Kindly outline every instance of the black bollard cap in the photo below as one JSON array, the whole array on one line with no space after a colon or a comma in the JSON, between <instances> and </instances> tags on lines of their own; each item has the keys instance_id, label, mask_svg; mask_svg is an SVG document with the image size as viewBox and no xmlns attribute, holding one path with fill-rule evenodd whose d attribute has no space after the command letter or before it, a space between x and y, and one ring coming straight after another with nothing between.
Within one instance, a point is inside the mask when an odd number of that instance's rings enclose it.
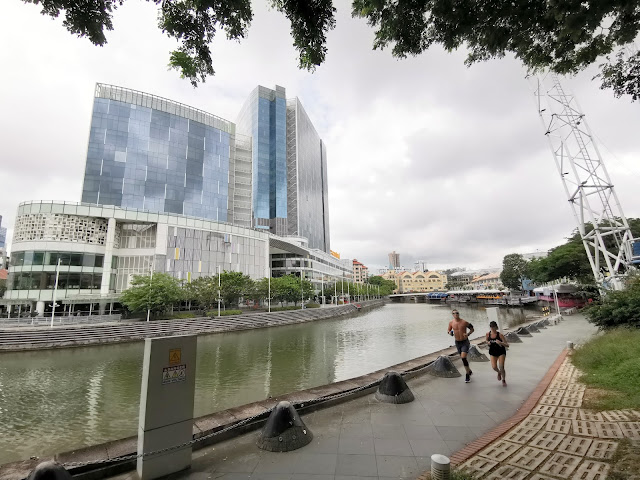
<instances>
[{"instance_id":1,"label":"black bollard cap","mask_svg":"<svg viewBox=\"0 0 640 480\"><path fill-rule=\"evenodd\" d=\"M437 377L452 378L461 376L460 372L456 368L453 364L452 360L447 356L441 355L430 365L425 369L426 372Z\"/></svg>"},{"instance_id":2,"label":"black bollard cap","mask_svg":"<svg viewBox=\"0 0 640 480\"><path fill-rule=\"evenodd\" d=\"M518 335L514 332L508 332L505 336L504 334L505 339L510 343L522 343L522 341Z\"/></svg>"},{"instance_id":3,"label":"black bollard cap","mask_svg":"<svg viewBox=\"0 0 640 480\"><path fill-rule=\"evenodd\" d=\"M488 357L483 353L479 351L479 350L476 345L471 345L468 352L467 357L469 360L479 362L489 361Z\"/></svg>"},{"instance_id":4,"label":"black bollard cap","mask_svg":"<svg viewBox=\"0 0 640 480\"><path fill-rule=\"evenodd\" d=\"M392 371L386 373L380 383L377 391L375 394L375 398L382 402L399 404L408 403L414 400L414 396L402 377L399 373Z\"/></svg>"},{"instance_id":5,"label":"black bollard cap","mask_svg":"<svg viewBox=\"0 0 640 480\"><path fill-rule=\"evenodd\" d=\"M274 408L262 430L258 439L257 444L259 448L270 451L277 451L281 452L294 450L306 445L312 441L313 436L304 423L293 406L287 401L281 401Z\"/></svg>"},{"instance_id":6,"label":"black bollard cap","mask_svg":"<svg viewBox=\"0 0 640 480\"><path fill-rule=\"evenodd\" d=\"M68 471L59 463L52 461L48 461L39 464L34 470L32 470L26 480L71 480L72 477Z\"/></svg>"}]
</instances>

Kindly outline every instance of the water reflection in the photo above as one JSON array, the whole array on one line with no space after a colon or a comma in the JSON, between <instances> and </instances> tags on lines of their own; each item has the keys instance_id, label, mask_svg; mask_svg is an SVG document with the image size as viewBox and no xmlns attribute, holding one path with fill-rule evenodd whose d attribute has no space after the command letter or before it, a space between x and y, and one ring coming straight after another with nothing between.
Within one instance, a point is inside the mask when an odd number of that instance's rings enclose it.
<instances>
[{"instance_id":1,"label":"water reflection","mask_svg":"<svg viewBox=\"0 0 640 480\"><path fill-rule=\"evenodd\" d=\"M429 304L390 304L382 308L357 317L281 327L200 337L198 341L198 361L196 375L196 395L194 413L198 416L258 400L354 377L393 365L450 346L452 342L446 331L451 316L449 307ZM132 344L50 351L0 354L0 463L55 453L136 434L144 344ZM461 316L475 325L479 336L488 330L485 309L460 306ZM525 320L522 311L515 309L499 309L499 316L504 325L514 325Z\"/></svg>"}]
</instances>

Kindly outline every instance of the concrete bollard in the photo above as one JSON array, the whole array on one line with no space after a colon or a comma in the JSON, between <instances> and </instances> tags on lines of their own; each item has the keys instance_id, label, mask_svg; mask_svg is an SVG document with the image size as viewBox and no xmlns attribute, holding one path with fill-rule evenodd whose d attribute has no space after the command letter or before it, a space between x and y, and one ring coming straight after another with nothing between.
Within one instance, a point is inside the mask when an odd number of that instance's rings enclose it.
<instances>
[{"instance_id":1,"label":"concrete bollard","mask_svg":"<svg viewBox=\"0 0 640 480\"><path fill-rule=\"evenodd\" d=\"M450 459L443 455L439 454L435 454L431 456L431 476L432 480L450 480Z\"/></svg>"},{"instance_id":2,"label":"concrete bollard","mask_svg":"<svg viewBox=\"0 0 640 480\"><path fill-rule=\"evenodd\" d=\"M520 336L532 337L532 336L529 330L525 327L520 327L515 333Z\"/></svg>"},{"instance_id":3,"label":"concrete bollard","mask_svg":"<svg viewBox=\"0 0 640 480\"><path fill-rule=\"evenodd\" d=\"M400 374L394 371L386 372L375 394L375 398L380 401L386 403L391 403L400 404L412 402L415 399L413 394Z\"/></svg>"},{"instance_id":4,"label":"concrete bollard","mask_svg":"<svg viewBox=\"0 0 640 480\"><path fill-rule=\"evenodd\" d=\"M519 337L515 332L508 332L508 333L504 335L505 339L510 343L523 343L521 339Z\"/></svg>"},{"instance_id":5,"label":"concrete bollard","mask_svg":"<svg viewBox=\"0 0 640 480\"><path fill-rule=\"evenodd\" d=\"M258 438L257 445L261 449L274 452L283 452L295 450L308 444L312 441L313 436L310 430L306 426L291 403L287 401L281 401L276 406L271 413Z\"/></svg>"},{"instance_id":6,"label":"concrete bollard","mask_svg":"<svg viewBox=\"0 0 640 480\"><path fill-rule=\"evenodd\" d=\"M471 345L468 352L467 358L471 361L478 362L482 362L489 361L488 357L483 353L479 351L479 350L476 345Z\"/></svg>"},{"instance_id":7,"label":"concrete bollard","mask_svg":"<svg viewBox=\"0 0 640 480\"><path fill-rule=\"evenodd\" d=\"M38 464L36 468L29 473L27 480L72 480L72 477L68 471L59 463L52 461L48 461Z\"/></svg>"},{"instance_id":8,"label":"concrete bollard","mask_svg":"<svg viewBox=\"0 0 640 480\"><path fill-rule=\"evenodd\" d=\"M460 373L453 364L452 360L447 356L441 355L430 365L425 369L425 372L438 377L450 378L462 376Z\"/></svg>"},{"instance_id":9,"label":"concrete bollard","mask_svg":"<svg viewBox=\"0 0 640 480\"><path fill-rule=\"evenodd\" d=\"M571 341L567 341L567 349L569 350L573 350L574 346L573 342Z\"/></svg>"}]
</instances>

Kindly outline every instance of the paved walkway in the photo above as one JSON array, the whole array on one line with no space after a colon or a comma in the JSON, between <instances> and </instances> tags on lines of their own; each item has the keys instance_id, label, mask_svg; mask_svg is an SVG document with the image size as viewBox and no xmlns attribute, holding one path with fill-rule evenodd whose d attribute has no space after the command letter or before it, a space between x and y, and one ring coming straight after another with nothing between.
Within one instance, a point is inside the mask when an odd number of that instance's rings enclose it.
<instances>
[{"instance_id":1,"label":"paved walkway","mask_svg":"<svg viewBox=\"0 0 640 480\"><path fill-rule=\"evenodd\" d=\"M578 345L597 331L580 315L574 315L529 337L522 337L523 343L512 343L506 362L508 387L501 386L488 362L473 362L472 383L464 384L464 376L451 379L434 377L426 374L407 381L416 398L414 402L400 405L380 403L371 394L301 417L314 435L312 443L294 452L274 453L258 449L255 444L259 432L253 432L194 452L191 470L170 476L176 479L200 480L217 479L233 480L246 479L310 480L415 479L430 468L430 455L439 453L451 456L512 417L530 396L564 349L569 339ZM488 450L468 465L475 470L491 474L503 466L497 464L502 458L487 459ZM138 476L132 472L115 477L119 480L132 480ZM548 416L537 410L537 417L553 418L547 409ZM480 467L480 462L493 462L490 467ZM522 446L511 437L505 441ZM460 360L454 362L462 373ZM565 376L570 371L568 366L563 369ZM555 416L556 420L562 423L564 418ZM563 409L576 408L566 404ZM523 478L506 476L492 478Z\"/></svg>"},{"instance_id":2,"label":"paved walkway","mask_svg":"<svg viewBox=\"0 0 640 480\"><path fill-rule=\"evenodd\" d=\"M640 412L631 410L617 411L591 412L581 407L586 386L577 382L580 372L565 358L548 387L529 415L508 432L462 464L461 468L473 473L476 479L499 480L505 479L514 480L555 480L559 478L577 480L605 480L610 470L609 461L615 452L621 438L640 439Z\"/></svg>"}]
</instances>

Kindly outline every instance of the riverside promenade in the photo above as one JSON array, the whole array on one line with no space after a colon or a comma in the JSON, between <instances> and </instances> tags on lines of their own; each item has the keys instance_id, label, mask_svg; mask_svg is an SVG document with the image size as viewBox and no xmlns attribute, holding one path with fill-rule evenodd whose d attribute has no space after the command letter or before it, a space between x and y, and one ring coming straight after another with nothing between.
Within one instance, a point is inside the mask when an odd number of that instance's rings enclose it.
<instances>
[{"instance_id":1,"label":"riverside promenade","mask_svg":"<svg viewBox=\"0 0 640 480\"><path fill-rule=\"evenodd\" d=\"M463 376L455 378L439 378L423 373L407 381L415 396L414 402L400 405L381 403L374 398L372 389L365 395L301 416L314 437L309 445L291 452L277 453L260 450L256 445L259 432L253 431L194 451L191 470L171 475L171 479L206 480L211 479L318 480L411 479L424 478L430 467L430 455L437 453L444 454L459 462L466 461L491 442L498 439L519 423L518 411L546 388L539 383L547 376L546 382L550 381L549 369L564 359L566 342L582 343L596 333L596 328L579 315L574 315L529 337L521 337L523 343L511 343L506 365L508 387L502 387L488 362L472 362L473 375L471 383L465 385ZM112 477L118 480L133 480L137 478L135 470ZM462 371L462 364L457 359L454 364ZM288 400L295 398L297 394L290 394Z\"/></svg>"}]
</instances>

